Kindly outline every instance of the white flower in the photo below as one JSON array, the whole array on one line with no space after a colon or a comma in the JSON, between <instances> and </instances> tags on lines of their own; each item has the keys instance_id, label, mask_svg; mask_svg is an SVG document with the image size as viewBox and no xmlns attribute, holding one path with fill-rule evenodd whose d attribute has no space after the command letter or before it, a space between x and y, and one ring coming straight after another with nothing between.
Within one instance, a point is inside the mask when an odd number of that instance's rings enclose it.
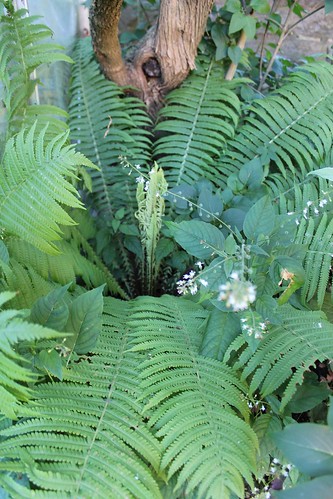
<instances>
[{"instance_id":1,"label":"white flower","mask_svg":"<svg viewBox=\"0 0 333 499\"><path fill-rule=\"evenodd\" d=\"M199 279L199 282L205 287L209 286L208 285L208 281L204 279L200 278L202 279Z\"/></svg>"},{"instance_id":2,"label":"white flower","mask_svg":"<svg viewBox=\"0 0 333 499\"><path fill-rule=\"evenodd\" d=\"M249 281L243 281L239 279L239 275L234 271L230 276L233 280L219 286L219 290L220 292L217 299L220 301L225 301L227 308L231 308L235 312L247 309L251 303L255 302L256 296L256 287Z\"/></svg>"}]
</instances>

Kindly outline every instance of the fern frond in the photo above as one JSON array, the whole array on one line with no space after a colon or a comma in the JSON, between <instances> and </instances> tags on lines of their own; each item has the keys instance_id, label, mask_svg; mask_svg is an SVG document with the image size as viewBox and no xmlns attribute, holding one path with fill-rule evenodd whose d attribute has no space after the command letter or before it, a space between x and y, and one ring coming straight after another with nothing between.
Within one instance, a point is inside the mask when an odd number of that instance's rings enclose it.
<instances>
[{"instance_id":1,"label":"fern frond","mask_svg":"<svg viewBox=\"0 0 333 499\"><path fill-rule=\"evenodd\" d=\"M142 355L129 352L129 334L126 318L129 313L129 304L111 298L105 300L105 312L103 316L103 328L92 356L88 359L70 363L64 374L66 383L52 384L47 383L39 384L35 392L36 404L30 403L26 410L26 419L1 434L8 438L0 443L0 455L7 459L0 461L0 470L22 470L34 485L36 495L51 497L69 497L124 498L157 499L161 497L155 477L160 459L160 444L145 424L141 415L142 404L136 401L140 394L138 366L142 359ZM7 480L3 480L4 486L10 486Z\"/></svg>"},{"instance_id":2,"label":"fern frond","mask_svg":"<svg viewBox=\"0 0 333 499\"><path fill-rule=\"evenodd\" d=\"M76 188L64 177L74 177L77 167L82 164L91 167L95 166L81 154L75 152L72 146L65 146L68 134L56 135L49 144L45 146L45 138L46 128L36 136L34 125L27 133L23 130L18 135L7 142L1 167L2 173L0 180L0 223L9 233L17 235L42 250L54 254L60 252L53 241L61 239L61 230L59 225L70 225L75 223L61 206L63 204L72 207L82 207L82 203L78 200Z\"/></svg>"},{"instance_id":3,"label":"fern frond","mask_svg":"<svg viewBox=\"0 0 333 499\"><path fill-rule=\"evenodd\" d=\"M201 331L208 315L201 307L189 301L165 295L160 299L143 297L133 303L133 311L129 322L133 331L135 345L132 350L148 351L148 359L142 363L142 396L148 400L145 410L154 408L154 413L150 414L149 425L157 430L157 436L162 438L163 455L161 463L163 468L168 467L168 478L179 472L176 489L186 486L186 494L197 493L197 497L212 498L220 497L227 498L233 493L240 497L244 496L244 487L243 478L252 484L251 474L254 470L257 441L254 433L248 424L249 410L245 399L246 385L240 381L236 372L221 362L201 356L197 353L202 339Z\"/></svg>"},{"instance_id":4,"label":"fern frond","mask_svg":"<svg viewBox=\"0 0 333 499\"><path fill-rule=\"evenodd\" d=\"M32 265L24 265L14 259L16 258L11 258L9 266L4 268L2 278L0 282L0 291L4 291L8 290L17 293L10 304L17 309L29 309L36 300L40 297L47 294L55 288L56 284L51 281L47 278L45 279L36 271Z\"/></svg>"},{"instance_id":5,"label":"fern frond","mask_svg":"<svg viewBox=\"0 0 333 499\"><path fill-rule=\"evenodd\" d=\"M333 222L330 218L327 213L330 209L331 201L327 200L327 195L331 189L327 181L322 179L318 179L301 185L295 184L291 191L285 193L281 193L279 197L279 209L281 213L288 213L289 217L294 219L295 227L297 226L297 231L294 239L290 241L292 244L303 245L307 250L303 262L303 266L305 270L305 282L302 287L301 292L301 296L304 303L308 302L316 295L318 307L321 308L323 303L331 270L331 263L333 252Z\"/></svg>"},{"instance_id":6,"label":"fern frond","mask_svg":"<svg viewBox=\"0 0 333 499\"><path fill-rule=\"evenodd\" d=\"M35 115L36 111L35 106L29 108L29 101L38 83L32 76L35 69L40 65L60 61L72 62L72 60L61 51L62 47L52 43L47 43L43 41L52 35L52 31L42 24L36 23L38 16L26 16L27 12L23 9L15 11L7 1L7 14L0 17L0 78L4 87L4 102L6 109L9 134L10 136L21 128L22 122L27 126L31 126L36 119ZM54 133L60 133L67 125L60 119L64 117L64 112L54 106L42 106L42 110L38 105L39 119L44 127L48 121ZM56 119L51 117L55 115Z\"/></svg>"},{"instance_id":7,"label":"fern frond","mask_svg":"<svg viewBox=\"0 0 333 499\"><path fill-rule=\"evenodd\" d=\"M38 292L37 285L40 281L45 284L40 286L39 296L45 295L45 285L51 288L57 284L64 285L70 283L76 283L79 279L84 282L86 289L91 289L106 283L107 289L110 293L117 294L123 298L128 298L111 273L100 260L89 244L84 238L77 235L77 232L74 227L72 231L76 233L76 239L59 241L56 245L60 254L54 255L46 254L30 244L17 238L11 237L6 240L11 259L16 261L15 271L12 264L10 264L10 272L6 272L6 282L10 290L20 290L20 294L17 298L21 303L24 299L27 307L37 299L35 293L29 292L29 278L26 287L19 278L17 267L29 269L28 274L33 274L40 277L35 284L32 280L32 288ZM14 272L16 279L12 280Z\"/></svg>"},{"instance_id":8,"label":"fern frond","mask_svg":"<svg viewBox=\"0 0 333 499\"><path fill-rule=\"evenodd\" d=\"M125 96L122 90L113 83L105 79L101 73L98 65L94 59L90 39L86 38L78 42L73 53L75 64L73 68L71 92L71 102L69 107L70 117L71 139L77 144L77 148L99 167L99 171L92 171L92 205L99 215L110 220L118 209L125 206L132 207L132 216L134 216L136 183L121 166L120 156L127 157L133 163L145 164L150 156L150 134L146 129L150 121L142 106L142 102L137 99Z\"/></svg>"},{"instance_id":9,"label":"fern frond","mask_svg":"<svg viewBox=\"0 0 333 499\"><path fill-rule=\"evenodd\" d=\"M32 395L32 389L28 387L30 383L36 382L38 375L32 371L32 367L31 363L16 351L15 346L22 340L31 342L37 340L63 337L64 335L52 330L36 324L29 323L22 318L21 312L14 310L7 310L5 311L0 311L0 381L1 413L7 417L15 419L22 406L21 401L27 401ZM5 302L14 297L15 293L0 293L1 306Z\"/></svg>"},{"instance_id":10,"label":"fern frond","mask_svg":"<svg viewBox=\"0 0 333 499\"><path fill-rule=\"evenodd\" d=\"M170 187L177 186L182 183L191 184L203 177L210 180L215 181L216 170L214 165L225 147L226 141L234 136L234 129L237 125L240 109L240 105L237 95L232 90L231 84L224 81L223 70L212 61L206 60L200 61L202 67L193 72L191 76L184 81L180 88L173 91L166 97L166 105L159 113L160 122L156 125L155 130L158 134L163 133L162 137L157 140L154 149L154 155L160 166L164 169L167 182Z\"/></svg>"},{"instance_id":11,"label":"fern frond","mask_svg":"<svg viewBox=\"0 0 333 499\"><path fill-rule=\"evenodd\" d=\"M333 220L328 220L327 212L324 212L319 223L314 229L314 222L310 219L306 224L306 231L302 242L309 242L308 247L303 265L304 266L306 279L301 291L301 296L304 301L310 301L316 295L318 305L321 309L323 303L331 270L331 266L333 251Z\"/></svg>"},{"instance_id":12,"label":"fern frond","mask_svg":"<svg viewBox=\"0 0 333 499\"><path fill-rule=\"evenodd\" d=\"M327 63L317 62L300 68L292 74L284 85L266 98L257 100L249 107L249 114L240 128L235 140L229 142L229 149L224 157L217 163L217 170L222 177L224 185L228 176L233 173L237 173L242 166L259 157L264 165L270 162L282 173L285 178L289 177L297 182L298 177L302 178L317 165L321 164L332 147L333 127L333 119L331 111L333 104L333 91L332 87L333 67Z\"/></svg>"},{"instance_id":13,"label":"fern frond","mask_svg":"<svg viewBox=\"0 0 333 499\"><path fill-rule=\"evenodd\" d=\"M326 320L326 315L319 311L299 311L288 305L283 305L280 310L281 324L272 326L270 331L263 337L254 353L252 346L247 345L245 349L240 355L236 367L243 367L242 379L250 378L250 390L254 393L258 388L264 398L277 390L285 383L287 384L282 395L281 406L281 412L291 399L296 390L296 386L302 384L304 372L314 365L316 360L322 361L333 356L333 325ZM241 341L237 338L230 348L226 355L226 360L231 351L245 346L245 340Z\"/></svg>"}]
</instances>

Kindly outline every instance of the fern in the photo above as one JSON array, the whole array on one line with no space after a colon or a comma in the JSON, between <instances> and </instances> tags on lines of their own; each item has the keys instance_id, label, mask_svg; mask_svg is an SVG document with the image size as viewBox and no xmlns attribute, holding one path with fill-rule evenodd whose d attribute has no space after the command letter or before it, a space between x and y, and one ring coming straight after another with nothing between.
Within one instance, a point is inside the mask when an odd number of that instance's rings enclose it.
<instances>
[{"instance_id":1,"label":"fern","mask_svg":"<svg viewBox=\"0 0 333 499\"><path fill-rule=\"evenodd\" d=\"M331 189L326 180L318 179L306 183L301 186L296 184L287 194L281 193L279 200L279 208L281 213L288 213L289 218L293 219L297 230L294 238L290 240L291 244L303 245L307 250L304 257L303 264L305 271L305 282L302 288L301 295L303 303L309 302L316 294L317 304L321 309L329 280L333 250L333 223L326 211L331 207L331 201L327 200L328 194Z\"/></svg>"},{"instance_id":2,"label":"fern","mask_svg":"<svg viewBox=\"0 0 333 499\"><path fill-rule=\"evenodd\" d=\"M186 494L197 492L198 497L230 497L232 492L242 498L244 494L243 476L251 485L255 462L256 438L248 424L249 412L245 397L247 387L239 379L236 372L219 362L200 356L198 351L202 337L201 333L207 316L206 312L198 306L182 299L165 296L158 300L147 297L134 302L130 323L136 345L133 350L148 351L148 359L142 363L142 398L148 398L145 410L154 408L154 413L150 416L149 425L154 428L162 439L163 454L161 463L163 468L168 467L168 479L178 472L176 491L186 485Z\"/></svg>"},{"instance_id":3,"label":"fern","mask_svg":"<svg viewBox=\"0 0 333 499\"><path fill-rule=\"evenodd\" d=\"M221 158L216 167L222 179L221 185L225 185L227 177L233 173L237 173L242 166L252 161L259 160L265 165L270 163L274 167L278 168L284 177L289 178L292 183L303 177L317 165L321 164L332 147L333 125L331 110L333 103L333 91L331 83L333 74L332 66L323 62L316 62L303 67L294 72L283 86L272 94L265 98L256 100L248 109L248 115L239 130L234 140L230 141L228 150L225 156Z\"/></svg>"},{"instance_id":4,"label":"fern","mask_svg":"<svg viewBox=\"0 0 333 499\"><path fill-rule=\"evenodd\" d=\"M240 110L240 104L236 94L231 90L235 85L223 81L223 75L222 68L205 58L201 63L199 69L183 82L181 88L175 90L166 96L166 106L159 113L160 122L156 126L154 131L158 134L163 133L162 137L155 142L154 155L165 172L167 182L170 188L184 183L189 185L203 177L214 181L216 172L214 165L225 147L226 140L233 137Z\"/></svg>"},{"instance_id":5,"label":"fern","mask_svg":"<svg viewBox=\"0 0 333 499\"><path fill-rule=\"evenodd\" d=\"M31 482L43 491L30 491L16 485L8 475L0 474L0 482L7 490L11 487L24 496L61 497L128 497L155 499L161 497L155 477L159 468L160 454L160 445L149 429L145 426L141 415L142 405L136 401L140 392L138 378L138 366L143 356L128 352L130 338L126 318L129 312L129 304L109 298L105 300L104 326L93 355L88 359L70 363L64 375L66 382L59 385L44 383L35 388L36 404L30 403L26 410L27 419L4 431L1 435L9 437L0 444L0 454L8 459L0 462L0 470L19 471L27 474Z\"/></svg>"},{"instance_id":6,"label":"fern","mask_svg":"<svg viewBox=\"0 0 333 499\"><path fill-rule=\"evenodd\" d=\"M252 393L260 388L261 396L265 397L275 392L285 384L283 390L280 410L283 410L296 391L296 386L302 384L304 372L314 365L316 360L324 360L333 356L333 325L326 320L326 316L321 312L299 311L286 304L280 310L279 315L281 319L281 324L272 326L270 331L266 334L253 353L252 345L246 345L246 340L239 337L233 342L226 353L225 360L229 360L231 352L245 346L235 366L239 368L245 366L242 373L242 379L250 378L250 389Z\"/></svg>"},{"instance_id":7,"label":"fern","mask_svg":"<svg viewBox=\"0 0 333 499\"><path fill-rule=\"evenodd\" d=\"M37 374L33 372L31 363L16 351L15 346L22 340L33 342L42 339L63 337L64 335L45 327L35 324L31 324L24 320L22 312L15 310L8 310L6 311L0 311L0 387L1 409L2 414L10 418L16 419L17 415L22 410L22 402L27 400L32 396L33 392L29 385L36 382L38 378ZM0 307L6 302L14 297L16 293L5 292L0 294Z\"/></svg>"},{"instance_id":8,"label":"fern","mask_svg":"<svg viewBox=\"0 0 333 499\"><path fill-rule=\"evenodd\" d=\"M60 252L53 241L61 239L61 230L59 225L70 225L75 223L72 219L60 205L61 204L73 207L82 207L82 203L77 198L75 189L65 176L74 178L77 167L82 164L91 167L95 166L82 155L73 151L73 146L66 146L67 133L56 136L46 147L45 142L46 127L36 136L34 125L27 133L23 129L18 135L7 142L2 164L2 174L0 180L0 223L9 233L17 235L43 251L55 254Z\"/></svg>"},{"instance_id":9,"label":"fern","mask_svg":"<svg viewBox=\"0 0 333 499\"><path fill-rule=\"evenodd\" d=\"M156 250L162 224L162 218L164 214L164 195L167 190L167 185L162 170L155 166L149 174L149 180L146 184L148 188L146 192L143 182L138 183L137 194L138 210L135 217L138 219L141 236L141 242L144 253L142 274L143 281L142 286L146 293L153 294L156 286L156 281L158 274L158 268L156 256Z\"/></svg>"},{"instance_id":10,"label":"fern","mask_svg":"<svg viewBox=\"0 0 333 499\"><path fill-rule=\"evenodd\" d=\"M113 218L117 210L126 205L132 208L132 217L134 213L135 191L136 187L135 183L122 166L119 156L127 156L132 162L145 164L149 158L150 148L149 132L145 129L150 122L139 100L125 96L117 86L103 77L93 56L90 39L86 38L78 42L73 53L75 63L72 74L71 101L69 108L70 116L71 139L77 144L77 148L99 167L99 171L91 171L92 183L92 204L94 208L103 219L109 220Z\"/></svg>"},{"instance_id":11,"label":"fern","mask_svg":"<svg viewBox=\"0 0 333 499\"><path fill-rule=\"evenodd\" d=\"M54 106L29 106L29 101L38 83L34 74L35 69L42 64L47 64L57 61L71 62L70 58L61 52L62 46L51 43L42 42L45 38L49 38L52 34L51 30L45 26L36 22L39 18L35 16L27 17L27 12L23 9L15 11L11 1L0 1L7 8L7 14L0 17L0 78L4 87L3 98L7 113L8 137L21 129L22 125L31 126L36 120L36 116L38 112L39 125L41 129L49 122L49 129L56 133L62 132L66 127L64 119L67 115L63 110Z\"/></svg>"}]
</instances>

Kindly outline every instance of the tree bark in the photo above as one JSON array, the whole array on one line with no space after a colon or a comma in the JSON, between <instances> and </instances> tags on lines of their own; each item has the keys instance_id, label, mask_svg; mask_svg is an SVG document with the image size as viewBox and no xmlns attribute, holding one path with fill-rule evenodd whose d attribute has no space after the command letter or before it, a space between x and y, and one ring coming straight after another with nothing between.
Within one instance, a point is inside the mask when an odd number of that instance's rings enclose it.
<instances>
[{"instance_id":1,"label":"tree bark","mask_svg":"<svg viewBox=\"0 0 333 499\"><path fill-rule=\"evenodd\" d=\"M214 0L161 0L159 16L156 23L138 44L134 51L123 60L118 35L118 24L123 0L94 0L90 12L90 21L92 38L94 50L105 76L121 86L131 86L137 89L137 95L141 97L147 105L150 113L155 116L157 109L162 106L163 99L167 92L176 87L185 79L191 69L194 69L198 45L204 33L207 20Z\"/></svg>"}]
</instances>

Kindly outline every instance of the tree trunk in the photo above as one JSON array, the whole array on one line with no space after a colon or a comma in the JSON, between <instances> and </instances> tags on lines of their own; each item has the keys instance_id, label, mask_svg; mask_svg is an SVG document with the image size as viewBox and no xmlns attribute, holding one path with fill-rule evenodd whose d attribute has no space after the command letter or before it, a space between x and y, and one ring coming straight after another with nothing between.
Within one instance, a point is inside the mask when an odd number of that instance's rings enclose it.
<instances>
[{"instance_id":1,"label":"tree trunk","mask_svg":"<svg viewBox=\"0 0 333 499\"><path fill-rule=\"evenodd\" d=\"M156 23L139 43L134 51L126 56L126 60L122 60L121 49L118 37L118 26L122 4L122 0L94 0L90 12L90 21L92 38L94 50L105 76L121 86L131 86L137 88L137 95L142 98L147 105L150 113L154 116L161 106L166 93L180 84L195 66L195 60L198 45L203 35L209 14L214 0L161 0L159 16Z\"/></svg>"}]
</instances>

